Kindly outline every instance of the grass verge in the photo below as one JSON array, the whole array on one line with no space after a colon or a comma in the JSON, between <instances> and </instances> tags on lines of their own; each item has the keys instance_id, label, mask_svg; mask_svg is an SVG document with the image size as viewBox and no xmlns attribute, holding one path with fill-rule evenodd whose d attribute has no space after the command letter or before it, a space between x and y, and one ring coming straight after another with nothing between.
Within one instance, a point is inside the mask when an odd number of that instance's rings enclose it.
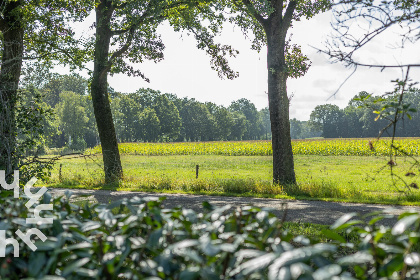
<instances>
[{"instance_id":1,"label":"grass verge","mask_svg":"<svg viewBox=\"0 0 420 280\"><path fill-rule=\"evenodd\" d=\"M297 176L298 184L294 186L280 186L271 184L271 175L272 165L270 156L144 156L122 155L122 161L124 172L124 179L117 185L105 185L103 181L102 163L99 157L94 161L83 159L73 159L63 160L57 163L50 179L47 183L49 187L100 189L158 192L170 192L217 195L265 197L272 198L303 199L365 203L374 203L404 205L420 205L420 190L412 189L408 192L404 192L406 187L399 181L395 186L392 182L386 157L313 156L295 156L295 168ZM398 165L393 167L395 174L405 179L408 184L413 183L420 184L419 176L409 177L403 176L410 168L410 162L402 157L398 161ZM199 176L196 180L196 165L199 165Z\"/></svg>"}]
</instances>

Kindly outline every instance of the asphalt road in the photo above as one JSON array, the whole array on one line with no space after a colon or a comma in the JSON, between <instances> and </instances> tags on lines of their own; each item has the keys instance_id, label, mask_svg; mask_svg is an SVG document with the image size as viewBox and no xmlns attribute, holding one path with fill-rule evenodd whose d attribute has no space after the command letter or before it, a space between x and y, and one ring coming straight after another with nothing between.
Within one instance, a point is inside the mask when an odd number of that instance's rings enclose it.
<instances>
[{"instance_id":1,"label":"asphalt road","mask_svg":"<svg viewBox=\"0 0 420 280\"><path fill-rule=\"evenodd\" d=\"M229 204L233 206L239 206L252 205L260 208L265 207L272 208L274 213L279 217L283 217L286 204L287 206L286 220L330 225L341 216L345 214L354 212L364 214L376 211L381 211L386 210L393 214L398 215L406 211L413 211L420 212L420 207L408 206L396 206L372 204L363 204L343 203L319 201L291 200L258 198L240 197L212 196L180 194L169 194L138 192L113 191L105 190L88 190L72 189L71 191L76 197L79 195L88 196L79 199L87 199L101 203L106 203L127 197L127 198L136 196L141 197L159 197L163 196L167 198L162 204L167 208L180 206L198 211L202 211L202 202L207 201L216 206L223 206ZM66 189L60 189L52 188L48 190L54 196L64 195ZM392 226L396 221L396 219L385 219L382 224Z\"/></svg>"}]
</instances>

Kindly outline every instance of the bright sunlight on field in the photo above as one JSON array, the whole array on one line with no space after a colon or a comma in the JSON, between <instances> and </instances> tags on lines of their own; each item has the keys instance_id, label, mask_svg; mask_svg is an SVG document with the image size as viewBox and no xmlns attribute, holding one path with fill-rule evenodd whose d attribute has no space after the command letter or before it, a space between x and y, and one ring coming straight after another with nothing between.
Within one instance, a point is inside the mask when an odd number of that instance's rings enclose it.
<instances>
[{"instance_id":1,"label":"bright sunlight on field","mask_svg":"<svg viewBox=\"0 0 420 280\"><path fill-rule=\"evenodd\" d=\"M419 205L420 191L407 185L412 184L420 185L419 176L405 176L408 171L418 174L418 170L412 166L409 157L401 156L396 159L397 165L393 166L394 178L390 175L389 157L387 157L389 140L373 142L374 150L369 149L369 139L322 139L293 141L293 146L295 153L295 167L298 184L294 186L277 186L272 184L272 161L270 143L266 141L172 143L130 143L120 144L124 174L124 179L118 186L114 185L104 186L101 155L92 155L90 159L63 159L55 167L48 185L52 187L92 188L103 188L161 192L178 192L226 195L256 196L310 199L318 199L338 201ZM395 144L410 155L418 156L420 139L398 139ZM397 175L405 180L406 184L399 180L394 185L392 178L398 179ZM199 176L196 180L196 165L199 165ZM100 150L96 149L90 153Z\"/></svg>"},{"instance_id":2,"label":"bright sunlight on field","mask_svg":"<svg viewBox=\"0 0 420 280\"><path fill-rule=\"evenodd\" d=\"M271 141L240 141L230 142L223 142L190 142L168 143L125 143L119 144L120 153L134 155L216 155L239 156L261 156L272 155ZM384 138L378 141L374 139L326 139L304 140L296 140L292 141L293 151L294 155L350 156L381 156L388 155L390 151L390 139ZM405 155L420 156L420 138L400 138L395 141L394 145L404 151ZM90 150L91 153L101 153L101 147L98 146ZM374 149L372 150L369 145L369 141L373 142ZM400 151L399 155L404 155Z\"/></svg>"}]
</instances>

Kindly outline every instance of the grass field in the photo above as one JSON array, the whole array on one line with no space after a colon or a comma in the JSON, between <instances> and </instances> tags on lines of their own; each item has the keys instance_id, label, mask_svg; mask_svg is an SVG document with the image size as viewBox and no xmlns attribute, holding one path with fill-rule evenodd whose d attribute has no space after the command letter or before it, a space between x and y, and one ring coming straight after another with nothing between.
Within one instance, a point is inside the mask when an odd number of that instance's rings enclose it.
<instances>
[{"instance_id":1,"label":"grass field","mask_svg":"<svg viewBox=\"0 0 420 280\"><path fill-rule=\"evenodd\" d=\"M173 156L151 156L129 155L123 154L122 159L125 179L117 186L105 186L103 180L102 164L99 156L92 159L72 159L62 160L56 165L51 178L47 185L53 187L89 188L94 189L106 188L111 189L168 192L203 193L207 194L253 196L263 197L311 199L352 202L420 205L420 191L412 188L404 194L405 186L400 182L396 186L392 182L386 156L373 156L369 157L357 156L333 156L295 155L295 167L298 182L298 186L276 186L271 183L272 177L272 158L268 156L227 156L205 155ZM418 175L418 169L414 171L408 158L397 158L397 166L393 167L394 171L409 184L414 183L420 186L420 181L417 175L413 177L404 176L409 170ZM199 179L195 178L195 166L199 164ZM61 178L59 174L59 164L61 164Z\"/></svg>"}]
</instances>

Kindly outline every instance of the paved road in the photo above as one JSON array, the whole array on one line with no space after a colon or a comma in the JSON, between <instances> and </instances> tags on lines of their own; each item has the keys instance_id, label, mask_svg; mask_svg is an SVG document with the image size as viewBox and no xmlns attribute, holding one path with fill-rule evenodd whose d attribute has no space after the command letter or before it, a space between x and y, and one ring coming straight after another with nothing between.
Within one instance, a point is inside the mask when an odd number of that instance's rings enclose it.
<instances>
[{"instance_id":1,"label":"paved road","mask_svg":"<svg viewBox=\"0 0 420 280\"><path fill-rule=\"evenodd\" d=\"M135 192L100 190L84 190L72 189L71 192L75 195L88 195L87 199L97 202L106 203L127 197L127 198L136 196L141 197L148 197L152 196L157 197L164 196L166 199L163 204L166 208L180 206L198 211L202 211L202 202L207 201L214 205L221 206L228 204L235 206L253 205L260 208L265 207L273 208L276 215L282 218L284 211L284 204L287 204L287 213L286 220L291 221L297 221L329 225L344 214L354 212L365 214L370 212L386 210L392 207L388 205L366 204L343 203L319 201L291 200L258 198L215 196L176 194L163 194L157 193ZM409 210L420 212L420 207L400 206L393 206L390 212L397 215ZM64 195L66 189L61 189L51 188L49 190L53 196L57 196ZM382 223L386 225L391 225L395 223L395 219L387 219Z\"/></svg>"}]
</instances>

